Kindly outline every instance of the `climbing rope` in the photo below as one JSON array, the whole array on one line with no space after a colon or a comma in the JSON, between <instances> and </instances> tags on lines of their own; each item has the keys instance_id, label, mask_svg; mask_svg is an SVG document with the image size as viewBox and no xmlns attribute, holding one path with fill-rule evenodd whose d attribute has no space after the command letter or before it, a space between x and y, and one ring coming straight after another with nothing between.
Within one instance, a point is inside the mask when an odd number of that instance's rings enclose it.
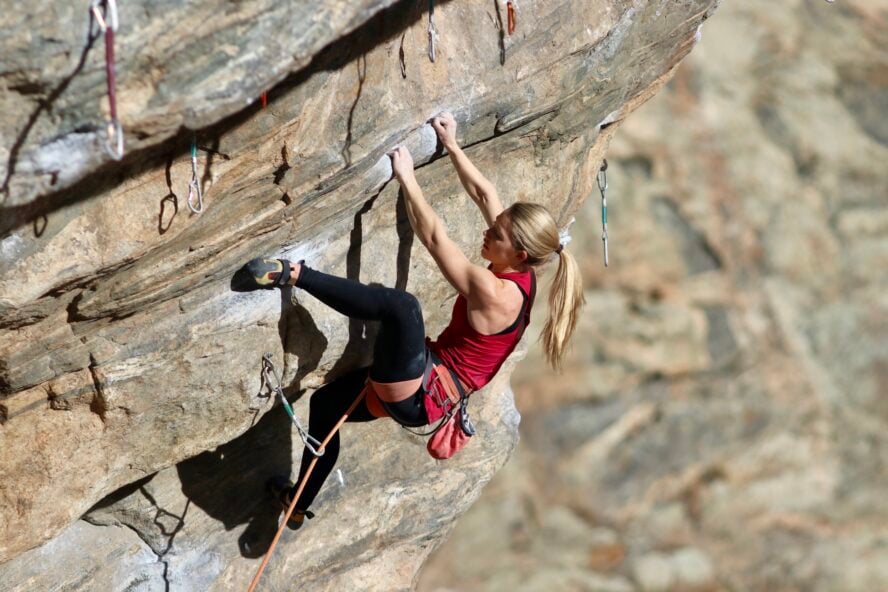
<instances>
[{"instance_id":1,"label":"climbing rope","mask_svg":"<svg viewBox=\"0 0 888 592\"><path fill-rule=\"evenodd\" d=\"M436 59L436 49L438 33L434 23L434 0L429 0L429 10L428 33L428 53L430 61L434 63Z\"/></svg>"},{"instance_id":2,"label":"climbing rope","mask_svg":"<svg viewBox=\"0 0 888 592\"><path fill-rule=\"evenodd\" d=\"M318 460L317 454L309 464L302 478L279 527L260 565L249 586L247 592L253 592L258 584L260 578L270 559L271 555L283 532L293 512L307 482ZM363 389L351 405L327 435L320 445L322 451L363 399L365 391ZM270 354L266 354L262 360L268 359L268 363L271 365Z\"/></svg>"},{"instance_id":3,"label":"climbing rope","mask_svg":"<svg viewBox=\"0 0 888 592\"><path fill-rule=\"evenodd\" d=\"M507 0L507 30L510 37L514 32L516 28L516 22L517 0Z\"/></svg>"},{"instance_id":4,"label":"climbing rope","mask_svg":"<svg viewBox=\"0 0 888 592\"><path fill-rule=\"evenodd\" d=\"M194 214L201 214L204 208L200 181L198 175L197 152L197 147L196 134L194 134L192 139L191 148L191 154L192 176L189 185L189 190L187 202L188 206ZM196 208L193 203L193 199L196 195L198 203Z\"/></svg>"},{"instance_id":5,"label":"climbing rope","mask_svg":"<svg viewBox=\"0 0 888 592\"><path fill-rule=\"evenodd\" d=\"M114 44L115 34L118 28L118 17L116 0L91 0L90 9L105 38L107 92L109 101L110 119L107 125L107 138L105 142L105 149L114 160L122 159L124 152L124 140L122 128L117 114L116 91L116 82ZM99 8L104 5L104 12Z\"/></svg>"},{"instance_id":6,"label":"climbing rope","mask_svg":"<svg viewBox=\"0 0 888 592\"><path fill-rule=\"evenodd\" d=\"M262 377L262 384L261 389L264 390L266 386L271 390L277 393L286 412L295 426L305 446L315 457L321 457L324 453L324 448L326 441L322 444L305 430L295 415L292 407L285 397L281 384L281 380L277 373L273 363L271 353L267 353L263 355Z\"/></svg>"},{"instance_id":7,"label":"climbing rope","mask_svg":"<svg viewBox=\"0 0 888 592\"><path fill-rule=\"evenodd\" d=\"M607 176L606 172L608 167L606 159L604 159L597 176L597 183L601 194L602 228L602 238L604 250L604 263L607 268L608 265L608 243L607 220L607 208L606 191L608 187Z\"/></svg>"}]
</instances>

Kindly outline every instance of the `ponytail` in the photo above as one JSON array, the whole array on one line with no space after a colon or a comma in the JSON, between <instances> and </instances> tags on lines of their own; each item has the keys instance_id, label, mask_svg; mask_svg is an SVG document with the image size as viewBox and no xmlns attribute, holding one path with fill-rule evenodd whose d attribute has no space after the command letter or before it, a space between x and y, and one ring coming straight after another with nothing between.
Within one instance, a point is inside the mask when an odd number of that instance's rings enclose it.
<instances>
[{"instance_id":1,"label":"ponytail","mask_svg":"<svg viewBox=\"0 0 888 592\"><path fill-rule=\"evenodd\" d=\"M548 299L549 315L541 336L545 355L550 366L554 369L560 371L567 348L576 326L580 311L585 302L578 263L562 246L557 226L548 210L542 205L525 202L515 202L508 210L512 226L512 238L515 248L526 251L528 255L526 263L533 267L539 267L550 261L553 256L558 258L558 265L551 285Z\"/></svg>"},{"instance_id":2,"label":"ponytail","mask_svg":"<svg viewBox=\"0 0 888 592\"><path fill-rule=\"evenodd\" d=\"M574 332L579 316L580 311L585 302L578 264L572 255L562 248L560 253L556 255L559 259L557 269L551 284L548 300L549 308L547 320L541 336L547 361L553 369L560 371L568 344Z\"/></svg>"}]
</instances>

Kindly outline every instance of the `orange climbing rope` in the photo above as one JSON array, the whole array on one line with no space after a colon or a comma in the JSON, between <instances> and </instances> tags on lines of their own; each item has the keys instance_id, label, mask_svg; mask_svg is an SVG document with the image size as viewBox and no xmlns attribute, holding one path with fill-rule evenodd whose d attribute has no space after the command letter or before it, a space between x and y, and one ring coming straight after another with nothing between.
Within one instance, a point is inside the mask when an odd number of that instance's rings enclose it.
<instances>
[{"instance_id":1,"label":"orange climbing rope","mask_svg":"<svg viewBox=\"0 0 888 592\"><path fill-rule=\"evenodd\" d=\"M270 559L272 553L281 536L283 531L295 508L297 502L304 488L308 478L312 472L317 462L319 457L315 456L309 465L299 484L297 491L293 496L290 504L272 542L251 582L247 592L253 592L258 584L262 574ZM321 443L320 450L323 450L342 425L362 400L365 394L365 389L358 396Z\"/></svg>"}]
</instances>

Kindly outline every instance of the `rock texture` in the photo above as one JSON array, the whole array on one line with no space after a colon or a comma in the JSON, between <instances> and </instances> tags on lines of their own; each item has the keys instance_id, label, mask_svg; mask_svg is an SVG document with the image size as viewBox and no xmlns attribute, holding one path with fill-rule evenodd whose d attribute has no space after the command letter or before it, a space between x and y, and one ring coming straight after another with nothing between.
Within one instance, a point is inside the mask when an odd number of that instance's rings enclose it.
<instances>
[{"instance_id":1,"label":"rock texture","mask_svg":"<svg viewBox=\"0 0 888 592\"><path fill-rule=\"evenodd\" d=\"M256 253L281 255L357 279L408 288L423 301L430 335L444 327L453 295L422 248L414 243L384 151L401 142L416 155L419 182L459 243L476 258L482 224L425 121L444 108L455 112L469 156L490 176L507 202L520 198L544 202L564 225L592 188L595 171L617 123L658 90L695 43L695 34L717 1L596 0L522 3L518 33L503 34L503 5L479 1L437 3L438 60L428 62L425 2L333 2L277 5L265 2L125 3L118 46L119 107L130 151L122 163L107 163L95 143L104 86L101 44L88 36L88 12L50 1L28 12L4 11L14 20L0 39L4 60L2 73L4 189L0 251L0 557L3 589L52 587L93 528L74 521L100 502L86 518L90 524L135 530L109 551L82 556L76 571L118 582L113 560L125 554L145 579L111 586L228 589L245 585L269 541L276 513L261 496L262 476L290 468L301 452L280 409L260 393L260 356L270 351L303 418L309 393L335 374L366 362L374 328L343 319L310 299L287 292L242 293L232 290L233 272ZM333 588L407 589L423 559L507 457L514 443L517 422L504 375L477 402L484 437L460 459L439 466L391 423L349 427L356 443L343 458L348 496L326 491L310 538L282 548L269 576L270 586L284 586L295 577ZM206 212L190 216L186 207L192 137L196 137ZM266 108L245 102L275 82ZM85 580L66 580L65 589L90 589ZM58 535L51 545L24 552ZM157 558L145 563L146 545Z\"/></svg>"},{"instance_id":2,"label":"rock texture","mask_svg":"<svg viewBox=\"0 0 888 592\"><path fill-rule=\"evenodd\" d=\"M611 267L602 268L598 192L580 211L571 250L588 253L584 266L588 304L563 384L541 377L542 358L532 351L513 377L524 437L512 461L500 472L422 575L422 591L657 590L784 590L869 592L888 589L888 497L888 273L888 141L883 114L888 106L888 2L727 2L704 28L702 41L665 90L620 127L608 152Z\"/></svg>"},{"instance_id":3,"label":"rock texture","mask_svg":"<svg viewBox=\"0 0 888 592\"><path fill-rule=\"evenodd\" d=\"M118 114L126 137L126 151L133 155L172 137L183 129L198 130L242 111L267 90L307 65L325 46L349 33L396 0L317 2L310 0L283 3L261 0L234 3L204 0L182 4L168 1L136 0L118 4L118 25L114 50L117 75ZM104 151L105 123L109 115L103 37L87 3L37 0L21 11L12 3L4 9L3 62L0 73L3 82L1 135L9 140L0 149L1 201L10 224L45 211L48 205L78 193L57 194L111 159Z\"/></svg>"}]
</instances>

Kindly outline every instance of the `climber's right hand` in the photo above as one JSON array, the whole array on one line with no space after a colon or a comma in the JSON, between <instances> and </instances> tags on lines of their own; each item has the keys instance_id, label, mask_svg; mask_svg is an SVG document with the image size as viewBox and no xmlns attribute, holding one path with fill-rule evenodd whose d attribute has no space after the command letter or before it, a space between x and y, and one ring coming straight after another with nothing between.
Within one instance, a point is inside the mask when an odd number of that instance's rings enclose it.
<instances>
[{"instance_id":1,"label":"climber's right hand","mask_svg":"<svg viewBox=\"0 0 888 592\"><path fill-rule=\"evenodd\" d=\"M387 153L392 158L392 167L394 175L399 179L401 179L408 175L413 175L414 165L412 156L407 148L403 146L399 146Z\"/></svg>"},{"instance_id":2,"label":"climber's right hand","mask_svg":"<svg viewBox=\"0 0 888 592\"><path fill-rule=\"evenodd\" d=\"M431 123L445 149L457 146L456 133L457 124L452 113L445 111L432 118Z\"/></svg>"}]
</instances>

